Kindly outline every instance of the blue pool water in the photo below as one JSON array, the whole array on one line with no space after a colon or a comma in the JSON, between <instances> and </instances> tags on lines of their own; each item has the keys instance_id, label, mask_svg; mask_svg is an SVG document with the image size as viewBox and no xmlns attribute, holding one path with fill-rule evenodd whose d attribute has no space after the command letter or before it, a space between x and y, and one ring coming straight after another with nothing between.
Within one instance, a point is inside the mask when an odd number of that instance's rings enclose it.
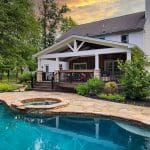
<instances>
[{"instance_id":1,"label":"blue pool water","mask_svg":"<svg viewBox=\"0 0 150 150\"><path fill-rule=\"evenodd\" d=\"M150 129L143 129L133 126L128 126L128 124L117 122L112 120L87 118L83 117L50 117L52 118L45 117L45 118L38 116L28 116L16 114L10 111L7 107L0 103L0 150L150 150Z\"/></svg>"}]
</instances>

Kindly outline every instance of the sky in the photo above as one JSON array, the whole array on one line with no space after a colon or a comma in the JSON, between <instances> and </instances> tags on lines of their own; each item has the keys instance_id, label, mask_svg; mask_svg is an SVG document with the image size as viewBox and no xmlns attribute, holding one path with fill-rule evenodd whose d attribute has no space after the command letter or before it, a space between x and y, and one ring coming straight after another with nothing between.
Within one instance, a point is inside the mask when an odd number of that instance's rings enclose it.
<instances>
[{"instance_id":1,"label":"sky","mask_svg":"<svg viewBox=\"0 0 150 150\"><path fill-rule=\"evenodd\" d=\"M122 15L129 14L137 12L144 11L145 9L145 0L58 0L61 5L65 4L69 7L71 11L68 14L67 12L67 16L71 16L77 23L78 24L82 24L90 22L104 19Z\"/></svg>"}]
</instances>

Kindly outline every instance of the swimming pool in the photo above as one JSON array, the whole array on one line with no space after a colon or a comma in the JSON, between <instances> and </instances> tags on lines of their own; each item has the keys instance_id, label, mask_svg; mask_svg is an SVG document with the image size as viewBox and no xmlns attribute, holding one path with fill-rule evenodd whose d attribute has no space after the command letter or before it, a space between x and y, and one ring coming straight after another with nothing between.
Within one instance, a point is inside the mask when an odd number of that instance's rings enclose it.
<instances>
[{"instance_id":1,"label":"swimming pool","mask_svg":"<svg viewBox=\"0 0 150 150\"><path fill-rule=\"evenodd\" d=\"M150 133L149 129L143 129L120 122L114 120L95 118L63 116L61 117L57 116L51 117L47 117L35 116L28 116L17 114L15 114L8 109L5 105L1 104L0 107L0 150L150 150Z\"/></svg>"}]
</instances>

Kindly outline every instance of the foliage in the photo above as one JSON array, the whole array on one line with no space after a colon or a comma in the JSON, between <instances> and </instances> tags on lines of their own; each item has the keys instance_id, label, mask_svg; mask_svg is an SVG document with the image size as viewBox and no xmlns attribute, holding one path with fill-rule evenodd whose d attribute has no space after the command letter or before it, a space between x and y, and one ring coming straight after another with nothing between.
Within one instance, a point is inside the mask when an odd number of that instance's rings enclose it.
<instances>
[{"instance_id":1,"label":"foliage","mask_svg":"<svg viewBox=\"0 0 150 150\"><path fill-rule=\"evenodd\" d=\"M125 97L123 95L119 94L114 94L116 93L112 94L107 94L104 93L97 95L98 97L103 99L115 101L121 102L125 100Z\"/></svg>"},{"instance_id":2,"label":"foliage","mask_svg":"<svg viewBox=\"0 0 150 150\"><path fill-rule=\"evenodd\" d=\"M32 9L32 5L29 0L24 0L18 1L20 0L10 0L8 1L0 0L0 52L0 67L8 67L14 70L17 70L24 67L29 66L32 61L32 54L34 54L39 49L40 37L40 27L33 14Z\"/></svg>"},{"instance_id":3,"label":"foliage","mask_svg":"<svg viewBox=\"0 0 150 150\"><path fill-rule=\"evenodd\" d=\"M23 73L22 75L20 75L19 79L21 83L25 82L26 83L29 81L31 81L33 76L35 76L31 74L33 73L29 72L27 72Z\"/></svg>"},{"instance_id":4,"label":"foliage","mask_svg":"<svg viewBox=\"0 0 150 150\"><path fill-rule=\"evenodd\" d=\"M43 47L46 48L54 44L55 40L55 36L56 32L58 29L63 18L63 15L68 11L69 11L68 7L65 5L64 5L60 7L58 6L57 1L53 0L43 0L43 4L41 14L42 18L41 16L41 21L43 29Z\"/></svg>"},{"instance_id":5,"label":"foliage","mask_svg":"<svg viewBox=\"0 0 150 150\"><path fill-rule=\"evenodd\" d=\"M27 88L26 86L25 90L28 91L32 90L32 88L30 83L26 83Z\"/></svg>"},{"instance_id":6,"label":"foliage","mask_svg":"<svg viewBox=\"0 0 150 150\"><path fill-rule=\"evenodd\" d=\"M88 80L85 84L81 85L78 85L76 88L77 93L80 95L86 95L90 93L95 94L98 92L99 88L103 85L103 81L95 77L93 78Z\"/></svg>"},{"instance_id":7,"label":"foliage","mask_svg":"<svg viewBox=\"0 0 150 150\"><path fill-rule=\"evenodd\" d=\"M73 27L77 26L77 24L71 17L67 17L63 19L61 25L61 31L63 32L67 32L69 30Z\"/></svg>"},{"instance_id":8,"label":"foliage","mask_svg":"<svg viewBox=\"0 0 150 150\"><path fill-rule=\"evenodd\" d=\"M147 61L143 54L139 48L135 47L136 48L131 49L132 53L132 61L128 61L124 63L120 62L119 63L119 67L120 69L123 73L122 80L121 78L121 83L124 87L124 90L126 98L137 100L141 99L145 99L146 97L150 95L150 74L145 68L146 63L147 65Z\"/></svg>"},{"instance_id":9,"label":"foliage","mask_svg":"<svg viewBox=\"0 0 150 150\"><path fill-rule=\"evenodd\" d=\"M109 82L105 83L104 89L105 93L110 94L116 93L118 89L118 87L116 83L117 82Z\"/></svg>"},{"instance_id":10,"label":"foliage","mask_svg":"<svg viewBox=\"0 0 150 150\"><path fill-rule=\"evenodd\" d=\"M19 88L20 88L20 86L9 83L4 82L0 82L0 92L10 92L15 90Z\"/></svg>"},{"instance_id":11,"label":"foliage","mask_svg":"<svg viewBox=\"0 0 150 150\"><path fill-rule=\"evenodd\" d=\"M93 78L88 80L86 84L90 92L97 93L99 88L101 88L99 87L103 85L103 81L95 77Z\"/></svg>"},{"instance_id":12,"label":"foliage","mask_svg":"<svg viewBox=\"0 0 150 150\"><path fill-rule=\"evenodd\" d=\"M77 94L82 95L83 96L88 94L88 88L86 84L84 85L85 84L81 85L78 85L76 88Z\"/></svg>"}]
</instances>

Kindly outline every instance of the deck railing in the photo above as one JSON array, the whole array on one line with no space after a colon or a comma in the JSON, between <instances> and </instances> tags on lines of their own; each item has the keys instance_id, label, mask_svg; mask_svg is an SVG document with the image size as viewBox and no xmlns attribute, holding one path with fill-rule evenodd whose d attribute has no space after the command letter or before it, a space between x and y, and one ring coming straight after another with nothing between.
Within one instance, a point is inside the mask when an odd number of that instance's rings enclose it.
<instances>
[{"instance_id":1,"label":"deck railing","mask_svg":"<svg viewBox=\"0 0 150 150\"><path fill-rule=\"evenodd\" d=\"M51 81L54 76L54 72L43 72L42 75L42 81Z\"/></svg>"},{"instance_id":2,"label":"deck railing","mask_svg":"<svg viewBox=\"0 0 150 150\"><path fill-rule=\"evenodd\" d=\"M94 76L94 70L62 70L60 71L59 72L59 82L71 82L69 83L74 82L85 82Z\"/></svg>"}]
</instances>

